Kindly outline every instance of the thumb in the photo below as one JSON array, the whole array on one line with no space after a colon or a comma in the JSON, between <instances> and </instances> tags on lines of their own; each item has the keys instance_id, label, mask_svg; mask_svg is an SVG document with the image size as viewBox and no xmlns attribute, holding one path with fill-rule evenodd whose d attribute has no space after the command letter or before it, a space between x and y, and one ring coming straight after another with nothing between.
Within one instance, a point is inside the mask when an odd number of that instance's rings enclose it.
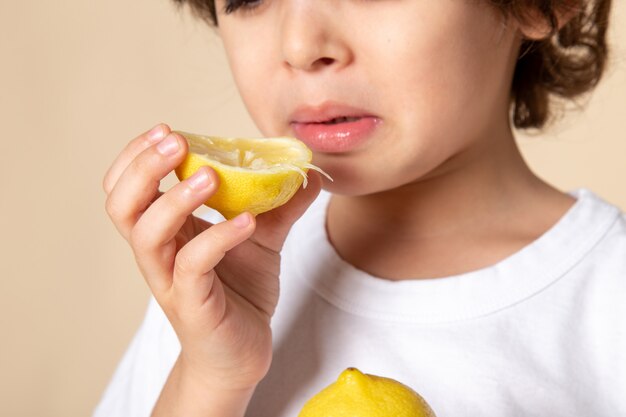
<instances>
[{"instance_id":1,"label":"thumb","mask_svg":"<svg viewBox=\"0 0 626 417\"><path fill-rule=\"evenodd\" d=\"M295 221L299 219L316 198L321 190L322 182L320 174L313 170L308 170L307 175L308 184L306 188L301 187L296 193L287 203L268 212L260 214L256 217L256 229L252 237L256 242L276 252L280 251L288 233Z\"/></svg>"}]
</instances>

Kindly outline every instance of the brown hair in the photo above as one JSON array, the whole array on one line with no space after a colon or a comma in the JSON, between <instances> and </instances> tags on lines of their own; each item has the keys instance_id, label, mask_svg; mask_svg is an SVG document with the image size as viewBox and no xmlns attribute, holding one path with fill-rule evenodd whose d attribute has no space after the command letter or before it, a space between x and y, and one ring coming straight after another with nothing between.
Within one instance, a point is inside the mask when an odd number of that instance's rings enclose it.
<instances>
[{"instance_id":1,"label":"brown hair","mask_svg":"<svg viewBox=\"0 0 626 417\"><path fill-rule=\"evenodd\" d=\"M551 96L560 98L573 99L593 89L600 80L605 68L608 54L606 38L611 4L611 0L487 0L494 6L500 10L506 17L511 16L521 21L530 23L537 18L537 14L550 24L551 30L543 40L523 40L514 74L511 95L514 125L518 128L540 128L544 126L551 115L550 102ZM215 0L172 0L180 6L188 4L195 16L214 26L218 25ZM571 8L574 2L580 9L571 20L559 29L556 11Z\"/></svg>"}]
</instances>

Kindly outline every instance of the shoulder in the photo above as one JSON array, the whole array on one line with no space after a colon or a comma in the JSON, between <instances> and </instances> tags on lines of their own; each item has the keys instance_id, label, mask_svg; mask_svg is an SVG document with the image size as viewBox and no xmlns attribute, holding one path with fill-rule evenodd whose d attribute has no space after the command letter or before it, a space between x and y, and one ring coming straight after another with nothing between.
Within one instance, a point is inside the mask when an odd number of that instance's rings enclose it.
<instances>
[{"instance_id":1,"label":"shoulder","mask_svg":"<svg viewBox=\"0 0 626 417\"><path fill-rule=\"evenodd\" d=\"M591 223L595 224L600 236L578 266L586 278L586 287L592 295L608 300L622 294L626 294L626 214L623 210L592 191L584 190L578 192L581 197L589 201L586 205L589 212L589 219ZM582 240L589 239L589 233L581 233L578 238ZM582 227L585 232L593 229ZM590 291L595 287L597 291Z\"/></svg>"},{"instance_id":2,"label":"shoulder","mask_svg":"<svg viewBox=\"0 0 626 417\"><path fill-rule=\"evenodd\" d=\"M620 211L614 219L604 235L598 242L594 248L589 254L590 262L606 270L611 270L620 275L621 281L626 282L626 213Z\"/></svg>"},{"instance_id":3,"label":"shoulder","mask_svg":"<svg viewBox=\"0 0 626 417\"><path fill-rule=\"evenodd\" d=\"M613 244L619 244L619 249L624 249L626 240L626 212L620 212L617 218L607 234L606 240Z\"/></svg>"},{"instance_id":4,"label":"shoulder","mask_svg":"<svg viewBox=\"0 0 626 417\"><path fill-rule=\"evenodd\" d=\"M569 273L571 280L567 280L572 286L580 319L579 326L585 329L585 322L592 324L595 329L605 329L607 338L616 346L615 337L619 336L621 340L618 344L626 348L626 304L623 299L626 294L626 214L618 207L609 203L600 197L592 193L588 198L596 200L593 207L598 214L596 218L600 224L603 218L607 225L602 230L601 237L594 243L590 251L575 265ZM582 233L578 238L584 240L589 237Z\"/></svg>"},{"instance_id":5,"label":"shoulder","mask_svg":"<svg viewBox=\"0 0 626 417\"><path fill-rule=\"evenodd\" d=\"M594 192L587 189L579 189L570 193L577 196L579 201L576 206L578 210L574 221L568 224L568 228L577 229L576 233L572 233L570 237L580 240L590 242L589 251L586 261L598 262L599 264L625 268L626 264L626 214L622 209L608 201Z\"/></svg>"}]
</instances>

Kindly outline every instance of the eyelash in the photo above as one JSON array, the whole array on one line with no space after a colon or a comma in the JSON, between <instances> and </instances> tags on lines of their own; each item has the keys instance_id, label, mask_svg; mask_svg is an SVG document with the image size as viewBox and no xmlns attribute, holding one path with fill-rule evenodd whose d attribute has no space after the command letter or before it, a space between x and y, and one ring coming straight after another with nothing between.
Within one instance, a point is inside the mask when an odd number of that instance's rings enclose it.
<instances>
[{"instance_id":1,"label":"eyelash","mask_svg":"<svg viewBox=\"0 0 626 417\"><path fill-rule=\"evenodd\" d=\"M228 14L232 13L241 8L243 12L249 11L257 7L261 4L263 0L227 0L224 9L224 14Z\"/></svg>"}]
</instances>

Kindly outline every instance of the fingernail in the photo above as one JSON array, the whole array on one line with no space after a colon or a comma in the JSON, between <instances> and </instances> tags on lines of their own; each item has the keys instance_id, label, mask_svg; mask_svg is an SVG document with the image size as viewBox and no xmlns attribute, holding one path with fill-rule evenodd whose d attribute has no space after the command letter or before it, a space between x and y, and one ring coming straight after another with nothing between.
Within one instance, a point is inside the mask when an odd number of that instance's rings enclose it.
<instances>
[{"instance_id":1,"label":"fingernail","mask_svg":"<svg viewBox=\"0 0 626 417\"><path fill-rule=\"evenodd\" d=\"M170 134L162 141L157 145L157 149L161 154L166 155L171 155L175 153L179 148L178 139L172 134Z\"/></svg>"},{"instance_id":2,"label":"fingernail","mask_svg":"<svg viewBox=\"0 0 626 417\"><path fill-rule=\"evenodd\" d=\"M201 190L207 188L210 183L208 174L204 169L200 169L189 178L188 177L188 182L191 188L195 190Z\"/></svg>"},{"instance_id":3,"label":"fingernail","mask_svg":"<svg viewBox=\"0 0 626 417\"><path fill-rule=\"evenodd\" d=\"M148 136L149 140L155 142L163 138L164 136L164 131L161 126L160 124L153 128L149 131Z\"/></svg>"},{"instance_id":4,"label":"fingernail","mask_svg":"<svg viewBox=\"0 0 626 417\"><path fill-rule=\"evenodd\" d=\"M245 212L244 212L232 219L233 224L237 227L240 228L245 228L250 222L249 215Z\"/></svg>"}]
</instances>

